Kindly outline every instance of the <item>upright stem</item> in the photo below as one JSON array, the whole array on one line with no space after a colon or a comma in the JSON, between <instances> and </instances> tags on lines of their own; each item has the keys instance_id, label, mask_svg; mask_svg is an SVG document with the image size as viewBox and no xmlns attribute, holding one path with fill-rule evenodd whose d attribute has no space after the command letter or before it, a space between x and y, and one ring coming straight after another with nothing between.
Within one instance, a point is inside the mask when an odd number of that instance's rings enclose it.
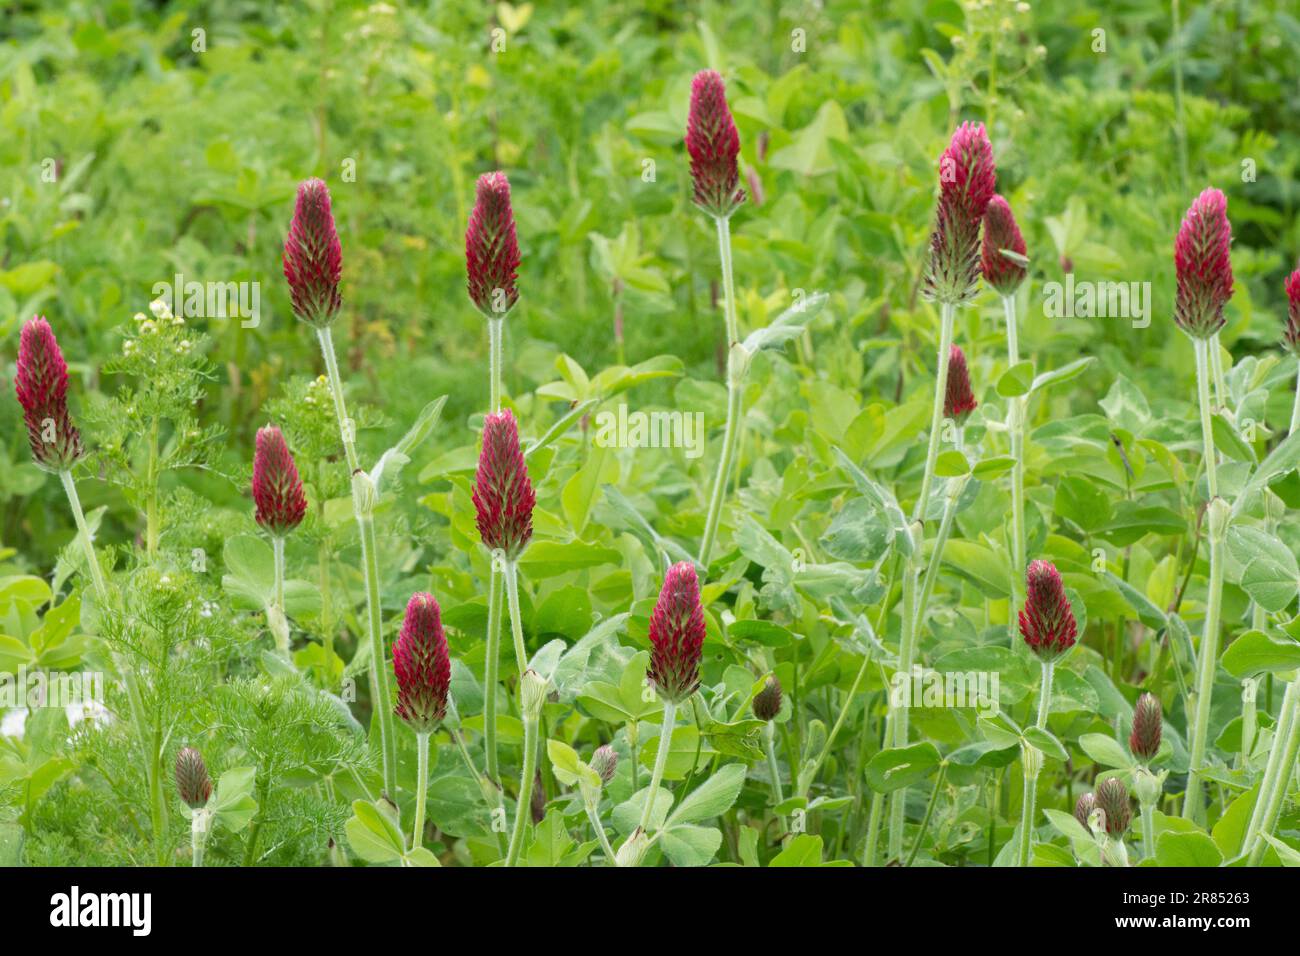
<instances>
[{"instance_id":1,"label":"upright stem","mask_svg":"<svg viewBox=\"0 0 1300 956\"><path fill-rule=\"evenodd\" d=\"M1210 361L1214 394L1214 408L1219 409L1226 407L1227 386L1225 381L1222 360L1222 352L1218 331L1208 339L1207 349Z\"/></svg>"},{"instance_id":2,"label":"upright stem","mask_svg":"<svg viewBox=\"0 0 1300 956\"><path fill-rule=\"evenodd\" d=\"M192 866L199 869L203 866L206 844L212 819L212 811L205 807L192 811L191 830L192 854Z\"/></svg>"},{"instance_id":3,"label":"upright stem","mask_svg":"<svg viewBox=\"0 0 1300 956\"><path fill-rule=\"evenodd\" d=\"M1295 396L1288 434L1295 433L1300 426L1300 358L1297 358L1297 382L1295 390Z\"/></svg>"},{"instance_id":4,"label":"upright stem","mask_svg":"<svg viewBox=\"0 0 1300 956\"><path fill-rule=\"evenodd\" d=\"M159 420L155 417L150 428L146 480L148 487L146 503L146 549L148 556L152 557L157 551L160 533L159 524L157 476Z\"/></svg>"},{"instance_id":5,"label":"upright stem","mask_svg":"<svg viewBox=\"0 0 1300 956\"><path fill-rule=\"evenodd\" d=\"M1259 838L1261 832L1272 835L1295 762L1294 742L1300 740L1300 733L1297 729L1297 718L1300 714L1300 678L1289 682L1281 705L1274 739L1253 811L1242 845L1242 851L1251 854L1250 863L1256 866L1267 848L1267 842ZM1289 764L1286 756L1290 752Z\"/></svg>"},{"instance_id":6,"label":"upright stem","mask_svg":"<svg viewBox=\"0 0 1300 956\"><path fill-rule=\"evenodd\" d=\"M277 649L287 658L290 653L289 629L284 605L285 545L283 536L276 535L272 537L274 576L272 608L268 610L268 621L276 641Z\"/></svg>"},{"instance_id":7,"label":"upright stem","mask_svg":"<svg viewBox=\"0 0 1300 956\"><path fill-rule=\"evenodd\" d=\"M484 741L488 776L493 783L500 785L497 745L497 687L499 679L499 661L500 615L502 599L501 581L497 569L495 560L492 560L489 585L484 688Z\"/></svg>"},{"instance_id":8,"label":"upright stem","mask_svg":"<svg viewBox=\"0 0 1300 956\"><path fill-rule=\"evenodd\" d=\"M917 632L916 615L918 576L916 561L919 554L919 539L917 549L903 564L904 577L902 587L902 631L897 672L910 678L915 656ZM906 787L894 791L890 797L890 822L888 846L889 858L896 860L901 858L906 814ZM909 731L909 702L905 701L902 707L893 708L893 738L889 745L895 749L907 746Z\"/></svg>"},{"instance_id":9,"label":"upright stem","mask_svg":"<svg viewBox=\"0 0 1300 956\"><path fill-rule=\"evenodd\" d=\"M1032 835L1036 806L1036 787L1038 772L1041 767L1041 756L1035 761L1027 751L1034 748L1025 743L1026 750L1024 757L1024 786L1019 851L1019 866L1028 867L1032 849ZM1036 725L1040 729L1045 729L1050 707L1054 667L1054 663L1045 661L1041 666L1041 683Z\"/></svg>"},{"instance_id":10,"label":"upright stem","mask_svg":"<svg viewBox=\"0 0 1300 956\"><path fill-rule=\"evenodd\" d=\"M727 383L728 397L726 422L721 459L713 483L698 563L707 567L716 535L736 447L741 409L742 372L732 366L731 349L739 340L738 321L736 311L729 220L724 217L715 217L723 280L724 308L727 342Z\"/></svg>"},{"instance_id":11,"label":"upright stem","mask_svg":"<svg viewBox=\"0 0 1300 956\"><path fill-rule=\"evenodd\" d=\"M903 615L899 657L899 673L910 674L916 654L919 562L924 536L924 523L933 481L939 446L956 309L954 303L941 303L941 323L934 396L928 446L921 487L913 512L913 520L916 524L915 551L903 564ZM906 807L906 787L895 791L890 798L890 822L888 848L891 859L898 859L902 852ZM906 707L891 709L890 716L893 731L891 747L906 747L908 736L908 711Z\"/></svg>"},{"instance_id":12,"label":"upright stem","mask_svg":"<svg viewBox=\"0 0 1300 956\"><path fill-rule=\"evenodd\" d=\"M70 506L83 548L96 597L102 602L107 599L107 590L103 572L96 555L90 533L79 498L75 483L70 471L61 470L59 476Z\"/></svg>"},{"instance_id":13,"label":"upright stem","mask_svg":"<svg viewBox=\"0 0 1300 956\"><path fill-rule=\"evenodd\" d=\"M1024 491L1025 464L1024 459L1024 433L1025 401L1022 396L1012 396L1008 403L1008 425L1011 455L1014 461L1011 473L1012 495L1012 554L1013 564L1011 604L1013 611L1020 603L1020 577L1024 572L1027 562ZM1003 304L1007 327L1008 359L1010 366L1020 362L1018 346L1017 319L1014 295L1003 296ZM1009 628L1013 646L1016 639L1015 616L1012 612L1009 616Z\"/></svg>"},{"instance_id":14,"label":"upright stem","mask_svg":"<svg viewBox=\"0 0 1300 956\"><path fill-rule=\"evenodd\" d=\"M371 652L371 668L374 715L379 722L385 787L389 794L397 793L396 772L397 759L392 706L382 632L382 614L378 584L378 548L373 519L365 515L361 520L362 559L365 569Z\"/></svg>"},{"instance_id":15,"label":"upright stem","mask_svg":"<svg viewBox=\"0 0 1300 956\"><path fill-rule=\"evenodd\" d=\"M412 847L422 847L425 818L429 769L429 733L417 733L417 785L414 826L413 831Z\"/></svg>"},{"instance_id":16,"label":"upright stem","mask_svg":"<svg viewBox=\"0 0 1300 956\"><path fill-rule=\"evenodd\" d=\"M515 821L505 863L507 867L516 867L521 851L526 821L530 813L531 796L536 768L537 754L538 718L524 715L524 749L520 785L517 798Z\"/></svg>"},{"instance_id":17,"label":"upright stem","mask_svg":"<svg viewBox=\"0 0 1300 956\"><path fill-rule=\"evenodd\" d=\"M1154 828L1154 804L1142 804L1140 808L1143 832L1142 844L1143 848L1143 859L1154 858L1155 849Z\"/></svg>"},{"instance_id":18,"label":"upright stem","mask_svg":"<svg viewBox=\"0 0 1300 956\"><path fill-rule=\"evenodd\" d=\"M598 808L594 801L586 801L585 809L589 820L596 834L606 858L606 864L614 867L616 858L602 823L599 817Z\"/></svg>"},{"instance_id":19,"label":"upright stem","mask_svg":"<svg viewBox=\"0 0 1300 956\"><path fill-rule=\"evenodd\" d=\"M494 413L499 412L501 408L503 350L503 333L504 317L489 317L487 319L489 334L489 347L490 411Z\"/></svg>"},{"instance_id":20,"label":"upright stem","mask_svg":"<svg viewBox=\"0 0 1300 956\"><path fill-rule=\"evenodd\" d=\"M377 545L372 516L362 512L356 495L353 495L354 515L358 525L366 590L371 654L371 686L375 720L379 720L384 787L389 794L396 794L396 750L390 697L386 675L382 633L382 610L380 604ZM334 402L337 420L350 476L361 470L355 444L354 425L348 417L330 327L319 327L317 333Z\"/></svg>"},{"instance_id":21,"label":"upright stem","mask_svg":"<svg viewBox=\"0 0 1300 956\"><path fill-rule=\"evenodd\" d=\"M771 779L773 797L777 806L784 802L784 795L780 777L779 768L776 758L774 743L774 727L772 721L767 721L763 729L763 734L769 774ZM784 823L782 818L782 827Z\"/></svg>"},{"instance_id":22,"label":"upright stem","mask_svg":"<svg viewBox=\"0 0 1300 956\"><path fill-rule=\"evenodd\" d=\"M910 867L914 861L927 832L941 791L946 777L947 762L943 760L940 764L939 772L916 839L908 856L905 866Z\"/></svg>"},{"instance_id":23,"label":"upright stem","mask_svg":"<svg viewBox=\"0 0 1300 956\"><path fill-rule=\"evenodd\" d=\"M517 562L514 558L503 562L506 589L513 639L520 678L521 680L528 666L527 655L523 634L518 594Z\"/></svg>"},{"instance_id":24,"label":"upright stem","mask_svg":"<svg viewBox=\"0 0 1300 956\"><path fill-rule=\"evenodd\" d=\"M282 611L284 610L285 548L285 539L281 536L277 535L272 537L274 564L274 605Z\"/></svg>"},{"instance_id":25,"label":"upright stem","mask_svg":"<svg viewBox=\"0 0 1300 956\"><path fill-rule=\"evenodd\" d=\"M1203 635L1198 655L1198 676L1187 788L1184 797L1182 817L1191 820L1197 818L1201 811L1204 761L1207 743L1211 699L1218 654L1220 605L1223 580L1223 539L1207 518L1210 571ZM1211 424L1208 351L1210 343L1203 339L1193 339L1197 366L1198 396L1202 425L1203 449L1209 492L1209 507L1213 508L1217 493L1217 472Z\"/></svg>"},{"instance_id":26,"label":"upright stem","mask_svg":"<svg viewBox=\"0 0 1300 956\"><path fill-rule=\"evenodd\" d=\"M941 327L933 406L927 454L920 493L913 511L913 520L924 521L934 474L938 451L943 415L950 354L955 320L955 306L949 303L941 303Z\"/></svg>"},{"instance_id":27,"label":"upright stem","mask_svg":"<svg viewBox=\"0 0 1300 956\"><path fill-rule=\"evenodd\" d=\"M923 577L917 605L915 626L919 632L935 584L945 545L951 531L959 498L965 486L965 478L951 480L939 529L933 544L930 557ZM959 451L963 446L963 428L957 425L955 446Z\"/></svg>"},{"instance_id":28,"label":"upright stem","mask_svg":"<svg viewBox=\"0 0 1300 956\"><path fill-rule=\"evenodd\" d=\"M665 700L663 704L663 719L655 762L639 826L642 831L648 832L657 794L663 775L668 754L671 748L671 741L676 715L676 702Z\"/></svg>"}]
</instances>

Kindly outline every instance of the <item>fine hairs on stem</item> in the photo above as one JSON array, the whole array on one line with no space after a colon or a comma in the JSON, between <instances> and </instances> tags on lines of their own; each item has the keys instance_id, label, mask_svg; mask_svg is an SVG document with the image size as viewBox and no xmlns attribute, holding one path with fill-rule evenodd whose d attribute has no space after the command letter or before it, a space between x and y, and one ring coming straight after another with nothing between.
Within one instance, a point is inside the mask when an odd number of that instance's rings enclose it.
<instances>
[{"instance_id":1,"label":"fine hairs on stem","mask_svg":"<svg viewBox=\"0 0 1300 956\"><path fill-rule=\"evenodd\" d=\"M676 703L670 700L663 700L663 718L655 762L638 828L648 834L658 790L662 780L668 754L671 749L671 741L676 715Z\"/></svg>"},{"instance_id":2,"label":"fine hairs on stem","mask_svg":"<svg viewBox=\"0 0 1300 956\"><path fill-rule=\"evenodd\" d=\"M727 412L721 459L712 485L704 532L697 564L707 568L720 520L722 508L736 450L740 422L743 374L732 355L732 349L739 345L739 336L732 266L729 217L717 216L715 220L723 282L724 310L727 347Z\"/></svg>"},{"instance_id":3,"label":"fine hairs on stem","mask_svg":"<svg viewBox=\"0 0 1300 956\"><path fill-rule=\"evenodd\" d=\"M358 478L368 479L361 471L355 445L354 426L347 414L331 331L327 325L316 329L326 369L348 467L354 482L353 506L361 544L367 604L367 616L371 659L369 671L375 718L379 721L384 787L387 793L396 795L396 743L393 722L393 709L387 680L382 631L382 612L379 594L377 543L372 516L363 509L363 498L355 491Z\"/></svg>"},{"instance_id":4,"label":"fine hairs on stem","mask_svg":"<svg viewBox=\"0 0 1300 956\"><path fill-rule=\"evenodd\" d=\"M1196 820L1201 813L1204 762L1208 738L1211 697L1218 660L1220 606L1223 582L1223 552L1227 521L1226 504L1218 498L1217 471L1211 422L1209 348L1212 343L1203 338L1194 338L1198 396L1209 499L1207 518L1209 545L1209 578L1203 636L1197 656L1197 678L1194 715L1192 726L1188 781L1184 799L1182 816L1189 820Z\"/></svg>"},{"instance_id":5,"label":"fine hairs on stem","mask_svg":"<svg viewBox=\"0 0 1300 956\"><path fill-rule=\"evenodd\" d=\"M1029 744L1023 744L1022 751L1024 778L1024 788L1019 847L1019 866L1028 867L1032 850L1036 803L1037 779L1041 770L1042 754ZM1051 701L1054 667L1054 662L1045 660L1041 664L1041 676L1040 693L1035 726L1041 730L1045 729Z\"/></svg>"}]
</instances>

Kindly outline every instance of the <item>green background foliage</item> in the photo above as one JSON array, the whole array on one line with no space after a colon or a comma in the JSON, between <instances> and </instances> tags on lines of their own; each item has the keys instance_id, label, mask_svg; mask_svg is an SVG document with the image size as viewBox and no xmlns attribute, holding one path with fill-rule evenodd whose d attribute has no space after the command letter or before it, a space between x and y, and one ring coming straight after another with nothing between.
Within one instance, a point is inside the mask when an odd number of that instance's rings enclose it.
<instances>
[{"instance_id":1,"label":"green background foliage","mask_svg":"<svg viewBox=\"0 0 1300 956\"><path fill-rule=\"evenodd\" d=\"M659 705L640 706L648 616L665 564L699 541L723 420L725 351L714 225L692 205L683 134L693 72L721 69L740 133L747 202L731 221L742 336L818 291L829 297L804 334L753 361L735 491L707 579L706 701L674 733L667 777L710 811L669 818L660 850L675 862L791 865L860 858L887 687L878 665L854 684L864 652L887 658L897 641L896 594L867 575L894 533L837 464L836 448L910 506L923 465L939 317L918 294L932 222L936 159L960 120L988 123L1004 194L1025 233L1031 270L1018 295L1024 354L1037 374L1070 369L1031 394L1028 443L1029 553L1055 561L1075 601L1085 645L1058 672L1051 728L1073 763L1048 761L1039 806L1066 813L1104 764L1081 737L1126 738L1132 702L1143 688L1164 697L1174 777L1187 770L1181 691L1206 592L1193 350L1173 324L1173 237L1190 200L1209 184L1228 193L1236 287L1222 335L1231 396L1219 433L1225 487L1235 492L1288 427L1295 371L1277 347L1287 307L1281 284L1298 256L1300 21L1283 1L1186 3L1176 33L1166 3L1132 0L1103 5L929 2L492 4L147 2L9 3L0 30L0 372L10 397L19 326L35 312L50 318L73 373L72 404L91 453L78 474L83 502L153 636L118 635L148 676L165 759L187 742L203 748L213 773L256 765L257 840L244 828L216 831L207 862L325 863L357 802L374 799L360 563L342 459L314 335L291 315L280 255L298 181L316 175L329 182L344 251L343 314L335 330L363 463L373 463L437 396L448 396L441 420L380 504L382 603L390 637L412 590L432 590L442 602L457 665L452 692L479 754L487 568L468 496L487 391L485 326L465 295L463 234L479 173L509 173L522 255L520 303L506 321L505 389L527 442L542 437L578 401L599 402L528 460L540 503L523 569L525 636L559 690L544 731L584 754L613 738L625 758L608 792L615 831L635 821L634 752L652 764ZM949 545L921 651L931 667L999 672L1003 709L1025 724L1037 680L1033 659L1007 641L1012 569L1006 539L1004 399L1025 387L1008 378L1000 302L987 290L957 320L980 407L966 429L972 480ZM0 755L1 847L27 862L141 863L187 856L188 827L175 800L159 840L131 740L111 729L59 741L58 717L44 716ZM0 580L7 666L45 655L46 667L108 664L86 616L53 643L33 635L77 585L74 528L57 482L32 466L17 402L0 400ZM993 791L1000 749L983 746L971 711L917 711L912 734L944 753L945 790L918 859L955 865L993 862L1016 826L1018 774ZM284 427L310 490L311 515L287 548L297 671L269 661L259 610L270 556L259 544L247 490L255 429L270 420ZM159 284L177 273L196 281L259 283L261 323L191 319L194 356L145 373L122 356ZM1288 519L1239 544L1224 595L1225 647L1261 604L1273 646L1294 607L1299 526ZM788 689L776 746L791 785L855 688L849 719L803 803L810 832L780 843L748 700L768 671ZM450 739L436 746L429 815L443 862L492 862L498 851ZM595 413L617 407L704 412L708 451L603 448L593 441ZM1250 661L1220 672L1210 737L1218 755L1211 825L1249 791L1263 758L1241 746L1239 681ZM1047 316L1044 287L1072 270L1080 280L1150 283L1150 323ZM593 852L581 807L542 757L546 815L529 861L579 863ZM1260 666L1260 726L1271 727L1287 666ZM415 772L413 736L399 726L402 821L409 819ZM499 720L509 768L518 766L519 721L508 708ZM149 498L161 512L160 552L141 554ZM930 768L912 788L911 834L925 814ZM1273 488L1287 505L1300 505L1300 481L1291 473ZM1035 862L1070 862L1064 830ZM1235 856L1231 832L1213 828L1220 858ZM157 424L160 466L148 465L148 425ZM1245 572L1264 546L1276 561ZM351 679L359 700L335 700Z\"/></svg>"}]
</instances>

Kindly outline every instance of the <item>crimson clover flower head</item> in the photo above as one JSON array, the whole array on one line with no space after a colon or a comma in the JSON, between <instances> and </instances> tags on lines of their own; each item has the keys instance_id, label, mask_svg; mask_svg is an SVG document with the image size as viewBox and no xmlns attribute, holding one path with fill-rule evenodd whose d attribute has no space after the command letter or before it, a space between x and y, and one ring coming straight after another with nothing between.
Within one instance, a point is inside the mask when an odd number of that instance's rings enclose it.
<instances>
[{"instance_id":1,"label":"crimson clover flower head","mask_svg":"<svg viewBox=\"0 0 1300 956\"><path fill-rule=\"evenodd\" d=\"M779 714L782 700L782 688L778 678L774 675L769 675L764 684L763 688L754 696L751 706L755 717L764 721L771 721Z\"/></svg>"},{"instance_id":2,"label":"crimson clover flower head","mask_svg":"<svg viewBox=\"0 0 1300 956\"><path fill-rule=\"evenodd\" d=\"M693 80L685 143L690 159L690 167L693 184L693 201L706 212L718 218L728 218L745 201L745 192L739 185L738 157L740 149L739 134L726 100L724 81L720 74L712 70L704 70L696 74Z\"/></svg>"},{"instance_id":3,"label":"crimson clover flower head","mask_svg":"<svg viewBox=\"0 0 1300 956\"><path fill-rule=\"evenodd\" d=\"M45 317L33 316L22 328L17 358L15 383L17 398L22 409L32 455L38 467L51 472L66 471L83 456L84 451L79 432L72 422L67 405L68 369L52 329Z\"/></svg>"},{"instance_id":4,"label":"crimson clover flower head","mask_svg":"<svg viewBox=\"0 0 1300 956\"><path fill-rule=\"evenodd\" d=\"M591 759L590 765L600 778L602 783L606 785L612 780L615 774L618 762L618 754L611 745L605 744L595 750Z\"/></svg>"},{"instance_id":5,"label":"crimson clover flower head","mask_svg":"<svg viewBox=\"0 0 1300 956\"><path fill-rule=\"evenodd\" d=\"M283 271L290 288L292 309L298 318L317 328L327 328L333 323L341 307L340 283L342 258L340 244L331 207L330 192L321 179L309 179L299 185L293 218L284 244Z\"/></svg>"},{"instance_id":6,"label":"crimson clover flower head","mask_svg":"<svg viewBox=\"0 0 1300 956\"><path fill-rule=\"evenodd\" d=\"M519 297L516 281L520 258L509 183L506 173L498 171L481 175L477 181L475 203L467 225L465 245L469 297L479 310L489 318L501 318L515 305Z\"/></svg>"},{"instance_id":7,"label":"crimson clover flower head","mask_svg":"<svg viewBox=\"0 0 1300 956\"><path fill-rule=\"evenodd\" d=\"M483 543L492 551L502 550L508 560L514 560L523 550L532 535L532 515L536 500L520 445L516 421L511 411L506 409L498 413L487 414L484 421L483 441L472 496L476 511L476 522Z\"/></svg>"},{"instance_id":8,"label":"crimson clover flower head","mask_svg":"<svg viewBox=\"0 0 1300 956\"><path fill-rule=\"evenodd\" d=\"M1295 355L1300 356L1300 267L1287 278L1285 285L1285 290L1288 301L1288 314L1284 330L1284 339L1286 347Z\"/></svg>"},{"instance_id":9,"label":"crimson clover flower head","mask_svg":"<svg viewBox=\"0 0 1300 956\"><path fill-rule=\"evenodd\" d=\"M1074 808L1074 816L1086 831L1090 831L1089 822L1088 818L1096 805L1096 799L1094 794L1090 792L1086 792L1079 797Z\"/></svg>"},{"instance_id":10,"label":"crimson clover flower head","mask_svg":"<svg viewBox=\"0 0 1300 956\"><path fill-rule=\"evenodd\" d=\"M957 345L951 345L948 374L946 385L944 404L944 415L955 420L958 425L963 425L967 417L979 405L973 393L966 359L962 350Z\"/></svg>"},{"instance_id":11,"label":"crimson clover flower head","mask_svg":"<svg viewBox=\"0 0 1300 956\"><path fill-rule=\"evenodd\" d=\"M1223 310L1233 291L1233 278L1230 259L1231 226L1227 216L1227 199L1219 189L1207 188L1194 201L1182 221L1175 243L1175 262L1177 279L1175 321L1185 333L1194 338L1207 339L1219 330L1225 322Z\"/></svg>"},{"instance_id":12,"label":"crimson clover flower head","mask_svg":"<svg viewBox=\"0 0 1300 956\"><path fill-rule=\"evenodd\" d=\"M1162 732L1162 709L1160 699L1149 693L1143 693L1136 702L1129 744L1130 750L1135 757L1147 761L1155 757L1160 748Z\"/></svg>"},{"instance_id":13,"label":"crimson clover flower head","mask_svg":"<svg viewBox=\"0 0 1300 956\"><path fill-rule=\"evenodd\" d=\"M1032 651L1044 662L1052 662L1062 656L1075 644L1077 625L1059 573L1053 564L1044 560L1034 560L1028 567L1026 578L1026 600L1024 608L1019 612L1019 626L1021 635Z\"/></svg>"},{"instance_id":14,"label":"crimson clover flower head","mask_svg":"<svg viewBox=\"0 0 1300 956\"><path fill-rule=\"evenodd\" d=\"M1020 256L1025 256L1027 248L1009 204L1001 195L994 194L988 202L983 219L983 231L981 251L981 269L984 280L1000 294L1006 296L1014 293L1026 276L1027 270L1023 263L1004 254L1007 250Z\"/></svg>"},{"instance_id":15,"label":"crimson clover flower head","mask_svg":"<svg viewBox=\"0 0 1300 956\"><path fill-rule=\"evenodd\" d=\"M177 754L174 772L177 788L181 799L192 809L199 809L206 805L211 795L213 787L204 761L199 751L191 747L185 747Z\"/></svg>"},{"instance_id":16,"label":"crimson clover flower head","mask_svg":"<svg viewBox=\"0 0 1300 956\"><path fill-rule=\"evenodd\" d=\"M935 223L930 242L930 253L923 292L927 299L950 305L959 305L976 295L981 268L980 227L996 187L996 171L991 145L983 125L966 122L955 131L949 145L940 158L940 190Z\"/></svg>"},{"instance_id":17,"label":"crimson clover flower head","mask_svg":"<svg viewBox=\"0 0 1300 956\"><path fill-rule=\"evenodd\" d=\"M283 537L299 525L306 513L307 501L297 468L283 435L278 427L270 424L258 430L256 435L252 487L252 493L256 508L255 521L275 537Z\"/></svg>"},{"instance_id":18,"label":"crimson clover flower head","mask_svg":"<svg viewBox=\"0 0 1300 956\"><path fill-rule=\"evenodd\" d=\"M1126 786L1118 777L1109 777L1096 787L1095 794L1096 805L1105 811L1106 832L1112 836L1122 835L1128 828L1131 818L1130 798Z\"/></svg>"},{"instance_id":19,"label":"crimson clover flower head","mask_svg":"<svg viewBox=\"0 0 1300 956\"><path fill-rule=\"evenodd\" d=\"M658 694L666 700L679 703L689 698L699 686L699 673L705 629L704 617L696 571L692 562L682 561L669 568L650 620L649 635L652 646L648 675L654 683Z\"/></svg>"},{"instance_id":20,"label":"crimson clover flower head","mask_svg":"<svg viewBox=\"0 0 1300 956\"><path fill-rule=\"evenodd\" d=\"M395 713L418 733L432 733L446 716L450 683L450 663L448 647L441 621L440 608L435 598L430 593L418 592L413 594L407 606L401 630L393 646L393 665L398 689Z\"/></svg>"}]
</instances>

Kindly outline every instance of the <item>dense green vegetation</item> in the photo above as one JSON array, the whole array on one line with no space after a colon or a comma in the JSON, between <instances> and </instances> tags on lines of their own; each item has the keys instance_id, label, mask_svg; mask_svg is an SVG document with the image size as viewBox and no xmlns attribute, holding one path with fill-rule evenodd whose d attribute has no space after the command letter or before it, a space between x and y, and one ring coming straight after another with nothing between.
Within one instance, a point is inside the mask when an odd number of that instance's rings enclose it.
<instances>
[{"instance_id":1,"label":"dense green vegetation","mask_svg":"<svg viewBox=\"0 0 1300 956\"><path fill-rule=\"evenodd\" d=\"M1117 769L1135 787L1127 741L1137 695L1150 691L1164 706L1163 791L1128 833L1127 861L1214 865L1238 859L1295 667L1299 483L1290 449L1261 466L1290 430L1297 362L1281 348L1300 197L1300 21L1286 2L1056 4L1007 2L446 4L61 1L4 3L0 52L0 671L134 673L139 699L110 675L105 717L69 724L63 709L0 706L0 863L109 865L190 862L190 823L171 776L181 747L201 750L218 793L204 865L430 862L410 849L418 780L416 737L398 722L395 810L385 804L370 684L364 572L345 459L316 336L293 316L280 261L299 181L327 181L343 249L343 313L333 329L362 466L371 468L441 395L447 401L387 475L375 513L384 632L390 649L413 591L437 596L451 647L453 713L433 739L424 846L445 865L501 861L500 818L513 821L521 760L520 681L506 624L497 725L503 791L485 794L464 764L485 768L485 643L491 558L481 545L470 493L489 394L487 327L465 295L464 233L480 173L508 173L521 250L520 301L505 321L504 393L524 438L538 509L520 568L520 617L533 668L550 680L526 864L607 862L580 794L593 750L610 742L621 758L596 810L616 850L637 824L659 743L661 704L644 686L650 616L668 564L698 554L727 411L724 294L714 223L693 205L684 137L693 74L719 69L739 131L745 203L731 220L737 314L742 339L794 308L802 327L753 356L743 390L743 426L716 547L700 575L707 627L700 693L679 709L664 778L674 806L645 862L1015 864L1023 753L1042 745L1033 864L1101 863L1085 825L1069 827L1076 800ZM907 753L882 742L904 616L898 545L925 471L941 310L921 295L938 184L937 159L963 120L987 124L1002 193L1023 230L1031 265L1017 295L1022 365L1009 370L1002 302L987 288L955 318L979 406L940 463L941 490L962 492L919 638L917 662L938 672L997 675L1001 708L914 707ZM1208 185L1227 193L1236 286L1220 336L1223 383L1215 399L1219 494L1238 507L1227 539L1204 814L1183 821L1192 692L1209 588L1205 470L1192 344L1174 325L1174 236L1190 203ZM20 326L36 313L48 317L72 372L69 397L88 452L74 474L113 598L97 600L60 480L34 466L13 385ZM1078 620L1079 645L1058 664L1045 734L1033 735L1040 669L1014 631L1025 571L1012 560L1007 409L1039 376L1026 401L1026 554L1059 567ZM278 655L268 616L273 556L249 499L255 431L270 421L283 428L308 489L309 513L286 547L292 657ZM175 278L257 285L257 324L207 316L149 331L150 304ZM606 447L596 423L619 409L702 413L708 439L698 457L687 448ZM1145 282L1147 313L1091 319L1053 315L1050 283ZM1275 837L1258 863L1295 862L1300 835L1291 766ZM871 823L885 792L907 793L901 855ZM750 706L770 673L785 691L771 732Z\"/></svg>"}]
</instances>

